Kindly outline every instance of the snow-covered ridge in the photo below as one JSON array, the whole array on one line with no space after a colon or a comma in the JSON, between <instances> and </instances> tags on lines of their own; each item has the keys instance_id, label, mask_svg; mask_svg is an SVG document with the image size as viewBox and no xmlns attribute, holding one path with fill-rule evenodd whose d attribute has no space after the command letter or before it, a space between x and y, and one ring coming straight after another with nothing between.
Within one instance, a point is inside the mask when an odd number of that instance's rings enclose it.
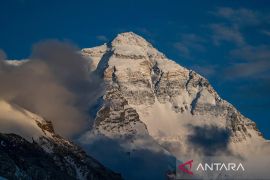
<instances>
[{"instance_id":1,"label":"snow-covered ridge","mask_svg":"<svg viewBox=\"0 0 270 180\"><path fill-rule=\"evenodd\" d=\"M36 139L40 137L45 135L41 128L37 125L36 121L40 123L41 124L45 123L44 119L26 110L15 105L13 105L7 102L2 100L1 102L0 100L0 132L3 133L15 133L30 141L32 141L33 138Z\"/></svg>"}]
</instances>

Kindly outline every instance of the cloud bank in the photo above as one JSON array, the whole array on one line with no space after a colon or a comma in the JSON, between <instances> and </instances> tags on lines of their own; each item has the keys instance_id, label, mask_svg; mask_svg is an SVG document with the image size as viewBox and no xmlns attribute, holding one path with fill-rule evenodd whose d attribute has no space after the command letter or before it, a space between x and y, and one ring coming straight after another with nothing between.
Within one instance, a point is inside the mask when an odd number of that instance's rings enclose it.
<instances>
[{"instance_id":1,"label":"cloud bank","mask_svg":"<svg viewBox=\"0 0 270 180\"><path fill-rule=\"evenodd\" d=\"M27 62L19 66L10 65L6 64L4 60L5 56L3 52L0 55L0 81L1 85L0 92L0 99L2 99L16 104L24 108L41 116L47 120L52 121L56 132L65 137L71 137L76 135L83 131L87 128L87 122L89 125L88 107L93 103L103 90L103 85L102 80L89 71L90 62L81 56L77 48L70 44L52 40L50 41L45 41L34 45L32 55Z\"/></svg>"}]
</instances>

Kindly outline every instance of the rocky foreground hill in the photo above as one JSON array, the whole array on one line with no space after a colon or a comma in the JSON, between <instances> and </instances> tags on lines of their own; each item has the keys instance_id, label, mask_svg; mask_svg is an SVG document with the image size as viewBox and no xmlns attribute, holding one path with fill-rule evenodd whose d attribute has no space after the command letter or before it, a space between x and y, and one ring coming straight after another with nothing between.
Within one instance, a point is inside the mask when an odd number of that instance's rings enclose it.
<instances>
[{"instance_id":1,"label":"rocky foreground hill","mask_svg":"<svg viewBox=\"0 0 270 180\"><path fill-rule=\"evenodd\" d=\"M9 179L109 179L122 179L120 174L115 173L105 167L96 160L85 153L80 147L56 134L50 121L45 120L39 116L32 113L18 106L4 101L0 101L1 126L0 141L0 176ZM8 122L9 127L5 126Z\"/></svg>"}]
</instances>

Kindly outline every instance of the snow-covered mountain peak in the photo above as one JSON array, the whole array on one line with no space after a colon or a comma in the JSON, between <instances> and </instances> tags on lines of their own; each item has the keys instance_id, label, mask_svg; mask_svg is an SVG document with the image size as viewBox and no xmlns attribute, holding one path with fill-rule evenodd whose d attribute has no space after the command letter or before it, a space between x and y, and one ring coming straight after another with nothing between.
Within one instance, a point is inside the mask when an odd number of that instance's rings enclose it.
<instances>
[{"instance_id":1,"label":"snow-covered mountain peak","mask_svg":"<svg viewBox=\"0 0 270 180\"><path fill-rule=\"evenodd\" d=\"M255 144L259 146L265 142L255 123L241 114L229 103L221 98L207 80L197 73L184 67L169 59L155 48L143 38L131 32L119 34L114 40L98 47L83 49L82 54L92 60L95 65L94 69L104 80L106 85L104 95L101 101L97 102L99 108L97 111L95 121L90 131L83 136L82 140L84 144L90 143L91 147L108 148L100 139L108 139L121 144L121 149L116 149L112 156L104 158L104 153L98 154L95 157L106 164L108 159L114 159L115 162L119 162L120 166L116 163L112 166L118 166L118 170L125 173L126 171L121 169L122 166L131 166L132 161L125 161L126 156L124 152L128 152L128 156L133 157L140 157L144 163L147 156L140 156L139 152L149 146L149 144L154 145L148 150L161 152L159 156L163 157L167 162L171 159L163 156L167 153L174 157L181 157L185 156L190 157L191 153L190 150L196 154L207 153L210 151L214 154L231 152L236 155L240 154L242 155L252 153L251 147ZM222 147L221 149L213 149L216 145L212 147L206 149L190 140L194 137L206 142L209 142L209 135L215 142L215 136L222 136L217 145ZM165 172L167 167L158 167L158 172ZM146 161L152 162L157 161L157 157L151 158ZM128 180L132 173L123 174ZM92 146L91 143L96 141L98 142Z\"/></svg>"},{"instance_id":2,"label":"snow-covered mountain peak","mask_svg":"<svg viewBox=\"0 0 270 180\"><path fill-rule=\"evenodd\" d=\"M111 43L113 47L118 46L126 45L133 46L147 47L151 47L153 46L142 37L132 32L125 32L117 35L116 37Z\"/></svg>"},{"instance_id":3,"label":"snow-covered mountain peak","mask_svg":"<svg viewBox=\"0 0 270 180\"><path fill-rule=\"evenodd\" d=\"M164 54L160 52L156 49L148 42L140 36L132 32L126 32L117 35L112 41L100 46L95 47L91 48L86 48L82 49L82 55L87 58L91 61L91 69L94 70L98 68L100 73L103 74L105 69L109 67L113 68L114 66L118 68L115 70L120 70L119 68L125 71L129 68L138 68L138 70L142 68L147 71L155 64L157 63L162 66L171 64L169 68L172 68L177 64L172 61L169 61Z\"/></svg>"},{"instance_id":4,"label":"snow-covered mountain peak","mask_svg":"<svg viewBox=\"0 0 270 180\"><path fill-rule=\"evenodd\" d=\"M119 59L140 60L138 59L145 60L149 60L149 57L156 57L158 56L163 57L164 55L156 50L152 45L143 38L140 36L132 32L125 32L127 33L122 33L117 35L115 39L108 44L109 51L110 51L112 56L117 58Z\"/></svg>"},{"instance_id":5,"label":"snow-covered mountain peak","mask_svg":"<svg viewBox=\"0 0 270 180\"><path fill-rule=\"evenodd\" d=\"M171 144L171 147L182 146L176 150L167 148L170 152L176 155L181 152L185 151L190 131L187 127L198 127L211 126L229 130L229 144L234 148L239 144L251 143L255 141L265 142L253 121L246 118L229 103L221 98L207 80L197 73L184 67L169 59L155 48L143 38L131 32L119 34L112 42L105 45L89 49L88 56L96 61L97 67L97 71L102 75L107 85L104 97L110 93L112 89L116 89L117 97L121 97L134 111L133 115L138 114L138 122L145 124L148 133L158 141L161 145L166 144ZM99 129L106 127L102 133L107 134L129 134L120 130L122 128L106 128L111 124L115 125L115 122L123 122L121 116L115 116L115 114L125 114L125 108L119 107L110 109L108 116L100 118L95 127ZM105 109L107 103L111 104L111 99L102 98L104 99L104 106L97 115ZM127 114L125 118L130 119L132 117ZM126 123L131 126L131 120ZM175 141L175 139L181 139L181 141Z\"/></svg>"}]
</instances>

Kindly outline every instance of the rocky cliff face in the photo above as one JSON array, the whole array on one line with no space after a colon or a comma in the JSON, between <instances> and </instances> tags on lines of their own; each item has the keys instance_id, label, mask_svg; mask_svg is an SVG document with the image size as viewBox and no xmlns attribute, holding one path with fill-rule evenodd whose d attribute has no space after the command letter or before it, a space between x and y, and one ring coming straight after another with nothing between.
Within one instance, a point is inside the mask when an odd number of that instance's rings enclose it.
<instances>
[{"instance_id":1,"label":"rocky cliff face","mask_svg":"<svg viewBox=\"0 0 270 180\"><path fill-rule=\"evenodd\" d=\"M145 133L149 133L152 137L170 152L177 155L184 152L187 148L189 143L187 138L191 135L192 130L186 127L209 126L214 126L218 128L226 129L229 135L229 144L230 148L235 149L242 144L249 144L253 142L264 142L263 137L256 127L255 123L241 114L229 103L221 98L205 78L193 71L183 67L168 58L157 50L143 38L131 32L119 34L113 41L98 47L83 49L82 53L85 57L95 59L92 65L96 70L104 79L107 85L107 90L104 96L104 104L97 114L96 122L93 128L102 129L102 133L107 134L113 133L119 134L137 131L136 130L135 122L141 126L145 126ZM127 109L132 112L127 114ZM176 145L180 148L175 149Z\"/></svg>"},{"instance_id":2,"label":"rocky cliff face","mask_svg":"<svg viewBox=\"0 0 270 180\"><path fill-rule=\"evenodd\" d=\"M0 102L1 110L1 115L6 114L2 111L8 111L15 118L16 113L20 113L26 120L22 127L19 123L15 124L13 128L17 125L18 131L11 132L12 127L9 130L1 129L0 138L0 176L10 179L121 179L120 175L113 172L106 168L94 159L86 154L81 148L69 141L61 137L55 133L51 122L47 121L36 115L24 109L5 102ZM37 127L39 133L30 133L30 136L26 135L26 131L28 132ZM7 117L7 122L12 123ZM29 127L31 123L35 127Z\"/></svg>"},{"instance_id":3,"label":"rocky cliff face","mask_svg":"<svg viewBox=\"0 0 270 180\"><path fill-rule=\"evenodd\" d=\"M135 109L128 105L128 102L121 94L118 88L113 88L109 90L108 90L105 97L104 98L105 102L106 102L102 108L98 111L94 126L95 126L99 133L110 133L106 135L113 137L112 136L130 135L134 135L138 134L143 135L148 133L145 124L140 121L139 116Z\"/></svg>"}]
</instances>

